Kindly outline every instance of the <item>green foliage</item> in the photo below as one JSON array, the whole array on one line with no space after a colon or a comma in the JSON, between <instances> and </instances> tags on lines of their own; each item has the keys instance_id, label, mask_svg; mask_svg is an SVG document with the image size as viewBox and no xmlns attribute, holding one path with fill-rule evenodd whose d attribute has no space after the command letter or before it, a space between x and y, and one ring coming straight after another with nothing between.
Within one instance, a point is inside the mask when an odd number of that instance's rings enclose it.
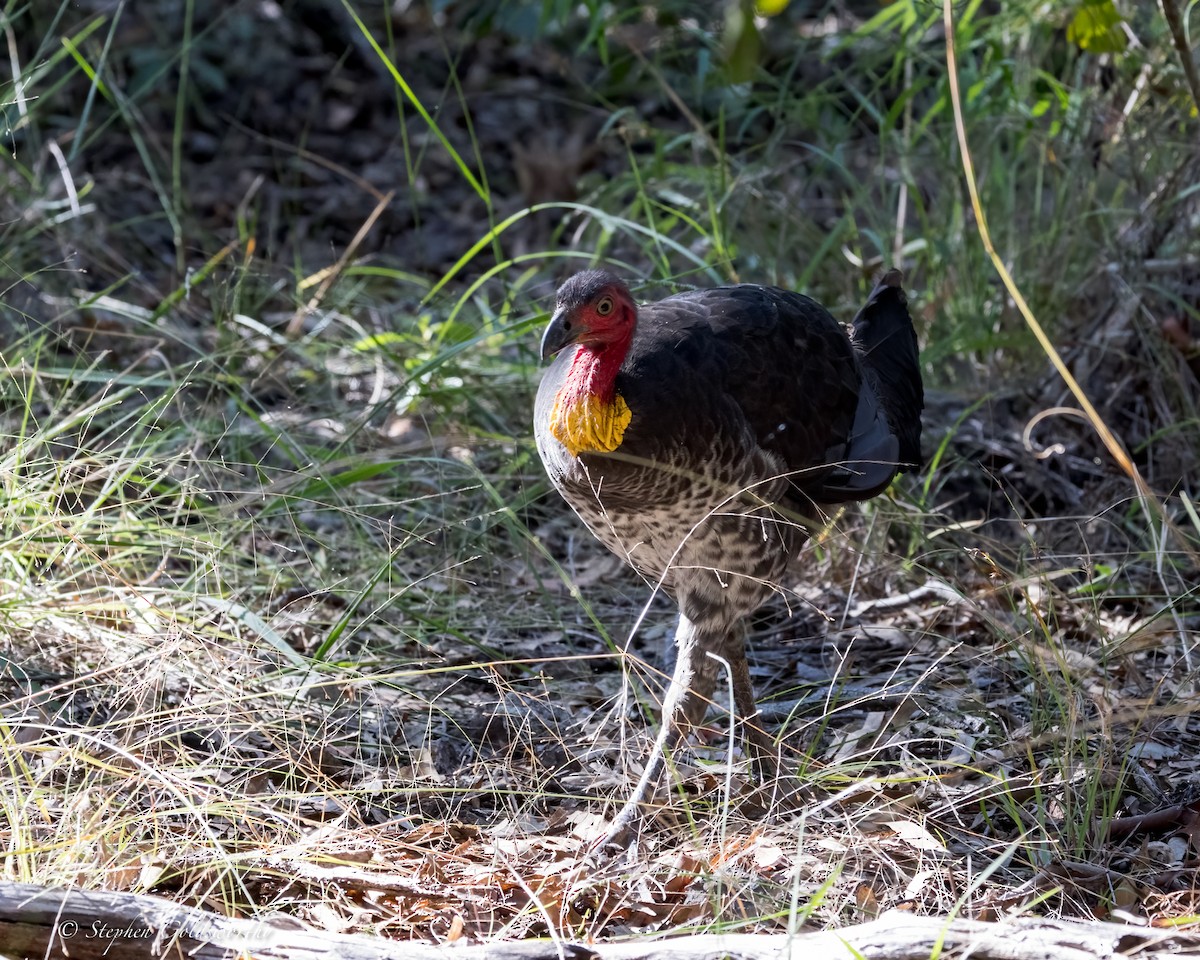
<instances>
[{"instance_id":1,"label":"green foliage","mask_svg":"<svg viewBox=\"0 0 1200 960\"><path fill-rule=\"evenodd\" d=\"M1124 22L1112 0L1084 0L1077 7L1066 31L1067 39L1084 50L1093 53L1118 53L1124 51L1129 43L1122 26Z\"/></svg>"},{"instance_id":2,"label":"green foliage","mask_svg":"<svg viewBox=\"0 0 1200 960\"><path fill-rule=\"evenodd\" d=\"M745 83L753 79L758 69L762 45L757 26L754 21L755 13L754 3L744 2L730 3L725 26L724 52L728 76L732 83Z\"/></svg>"}]
</instances>

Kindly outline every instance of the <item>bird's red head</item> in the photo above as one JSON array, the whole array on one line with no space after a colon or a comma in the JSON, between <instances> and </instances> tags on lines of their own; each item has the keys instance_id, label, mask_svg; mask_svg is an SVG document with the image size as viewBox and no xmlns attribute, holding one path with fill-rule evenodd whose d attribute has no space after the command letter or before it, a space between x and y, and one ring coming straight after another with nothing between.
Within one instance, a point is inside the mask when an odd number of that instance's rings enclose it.
<instances>
[{"instance_id":1,"label":"bird's red head","mask_svg":"<svg viewBox=\"0 0 1200 960\"><path fill-rule=\"evenodd\" d=\"M572 344L583 344L599 351L616 346L622 357L633 335L637 319L637 309L626 285L616 275L603 271L586 271L574 275L561 286L557 294L555 311L541 342L542 359L550 357Z\"/></svg>"},{"instance_id":2,"label":"bird's red head","mask_svg":"<svg viewBox=\"0 0 1200 960\"><path fill-rule=\"evenodd\" d=\"M617 277L604 271L587 271L571 277L558 291L555 311L541 342L542 358L553 356L569 346L578 344L556 394L547 429L571 455L612 452L618 448L633 415L617 388L617 376L628 351L637 323L637 309L625 284Z\"/></svg>"}]
</instances>

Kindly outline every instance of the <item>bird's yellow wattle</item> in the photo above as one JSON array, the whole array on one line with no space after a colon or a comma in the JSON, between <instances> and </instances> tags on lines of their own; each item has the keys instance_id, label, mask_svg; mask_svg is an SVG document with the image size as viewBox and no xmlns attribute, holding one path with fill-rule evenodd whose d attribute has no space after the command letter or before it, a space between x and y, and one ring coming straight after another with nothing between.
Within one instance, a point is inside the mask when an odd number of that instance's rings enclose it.
<instances>
[{"instance_id":1,"label":"bird's yellow wattle","mask_svg":"<svg viewBox=\"0 0 1200 960\"><path fill-rule=\"evenodd\" d=\"M574 457L584 453L608 453L617 449L632 418L631 412L623 397L616 392L611 403L593 394L565 398L561 392L556 398L550 417L550 432Z\"/></svg>"}]
</instances>

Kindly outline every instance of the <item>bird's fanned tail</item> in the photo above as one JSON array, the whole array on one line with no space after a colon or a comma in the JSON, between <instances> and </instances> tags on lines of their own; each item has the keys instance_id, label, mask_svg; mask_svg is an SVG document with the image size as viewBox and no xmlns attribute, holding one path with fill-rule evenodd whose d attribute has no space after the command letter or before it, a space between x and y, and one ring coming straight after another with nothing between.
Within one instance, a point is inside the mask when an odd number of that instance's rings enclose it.
<instances>
[{"instance_id":1,"label":"bird's fanned tail","mask_svg":"<svg viewBox=\"0 0 1200 960\"><path fill-rule=\"evenodd\" d=\"M923 390L921 381L917 339L907 307L907 299L901 286L902 276L899 270L891 269L882 277L852 323L852 338L860 353L860 359L881 400L890 425L899 442L899 460L903 469L913 469L920 465L920 413L923 408Z\"/></svg>"}]
</instances>

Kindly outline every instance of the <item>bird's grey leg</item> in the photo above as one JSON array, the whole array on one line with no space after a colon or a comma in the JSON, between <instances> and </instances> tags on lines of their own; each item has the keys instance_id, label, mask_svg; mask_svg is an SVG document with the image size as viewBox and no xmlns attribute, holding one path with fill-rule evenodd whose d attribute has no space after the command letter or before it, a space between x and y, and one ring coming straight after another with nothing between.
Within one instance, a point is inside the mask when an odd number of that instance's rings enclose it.
<instances>
[{"instance_id":1,"label":"bird's grey leg","mask_svg":"<svg viewBox=\"0 0 1200 960\"><path fill-rule=\"evenodd\" d=\"M731 674L735 712L751 750L758 778L763 784L776 779L779 773L777 746L774 740L761 726L759 712L755 702L753 688L748 663L743 652L741 656L729 660Z\"/></svg>"},{"instance_id":2,"label":"bird's grey leg","mask_svg":"<svg viewBox=\"0 0 1200 960\"><path fill-rule=\"evenodd\" d=\"M711 664L708 678L696 676L697 626L682 614L677 627L674 671L664 698L660 728L637 785L595 848L601 850L614 842L623 846L627 832L639 821L642 806L649 798L658 780L667 751L678 745L688 730L699 723L707 706L707 694L715 684L717 663L702 655L701 659ZM708 685L706 693L702 686L706 681Z\"/></svg>"},{"instance_id":3,"label":"bird's grey leg","mask_svg":"<svg viewBox=\"0 0 1200 960\"><path fill-rule=\"evenodd\" d=\"M762 781L773 779L777 773L776 750L773 740L758 723L752 682L745 654L745 626L742 620L715 628L699 626L682 615L676 636L677 648L676 668L663 706L663 723L674 731L674 738L668 741L677 745L690 729L701 725L725 662L730 670L734 713L751 750L757 774Z\"/></svg>"},{"instance_id":4,"label":"bird's grey leg","mask_svg":"<svg viewBox=\"0 0 1200 960\"><path fill-rule=\"evenodd\" d=\"M757 773L762 780L772 779L778 770L774 742L758 724L752 685L744 649L744 624L740 621L717 630L700 626L685 615L681 615L676 634L676 659L674 672L664 698L661 726L637 786L595 847L600 851L611 843L622 843L628 830L637 822L644 804L657 783L667 750L676 747L690 731L702 722L717 684L723 661L728 664L731 673L735 712L751 748Z\"/></svg>"},{"instance_id":5,"label":"bird's grey leg","mask_svg":"<svg viewBox=\"0 0 1200 960\"><path fill-rule=\"evenodd\" d=\"M706 655L710 651L729 660L731 652L736 658L736 652L725 650L724 638L710 630L705 630L685 614L681 614L675 636L675 669L664 700L662 714L664 723L675 732L674 743L682 739L690 729L699 726L705 716L711 695L716 686L720 662Z\"/></svg>"}]
</instances>

